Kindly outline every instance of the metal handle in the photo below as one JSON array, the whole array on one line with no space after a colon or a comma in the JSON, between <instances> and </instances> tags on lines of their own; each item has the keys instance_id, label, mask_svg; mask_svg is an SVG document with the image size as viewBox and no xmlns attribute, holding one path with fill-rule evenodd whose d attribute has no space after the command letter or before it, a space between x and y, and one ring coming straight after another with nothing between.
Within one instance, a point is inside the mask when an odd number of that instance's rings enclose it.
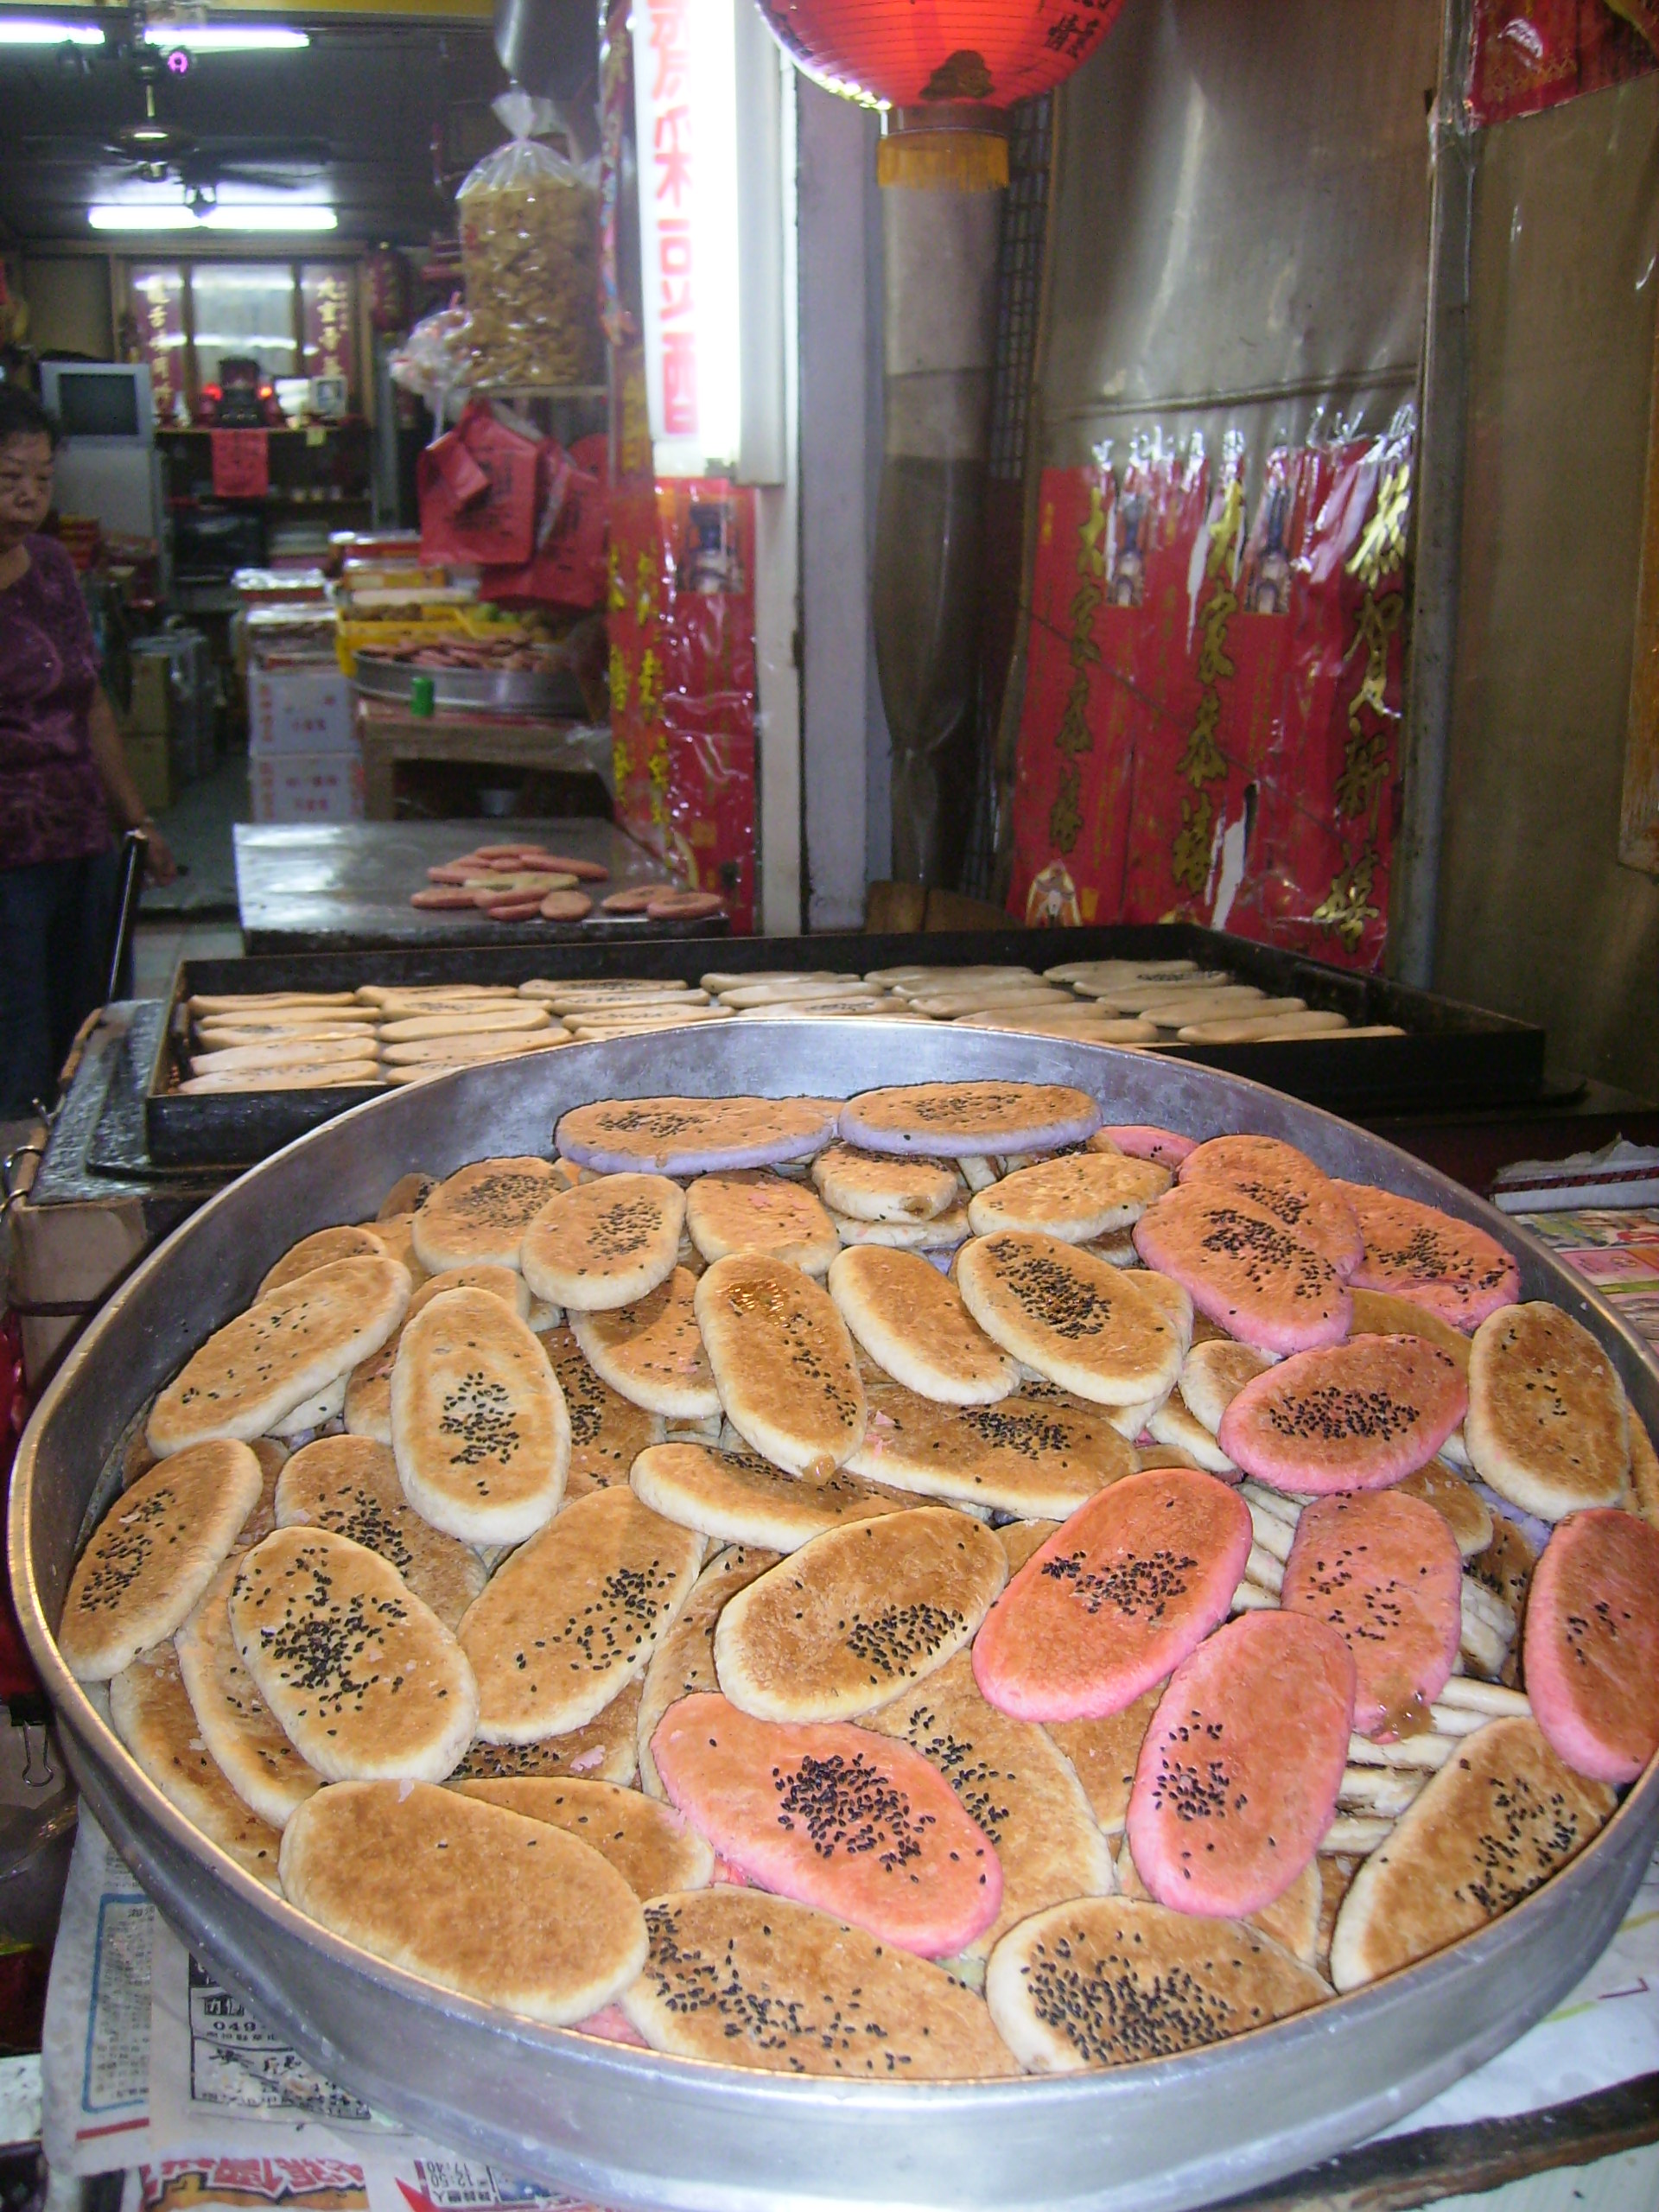
<instances>
[{"instance_id":1,"label":"metal handle","mask_svg":"<svg viewBox=\"0 0 1659 2212\"><path fill-rule=\"evenodd\" d=\"M148 861L149 840L143 830L130 830L123 839L120 858L117 910L105 999L106 1004L121 995L121 979L128 957Z\"/></svg>"}]
</instances>

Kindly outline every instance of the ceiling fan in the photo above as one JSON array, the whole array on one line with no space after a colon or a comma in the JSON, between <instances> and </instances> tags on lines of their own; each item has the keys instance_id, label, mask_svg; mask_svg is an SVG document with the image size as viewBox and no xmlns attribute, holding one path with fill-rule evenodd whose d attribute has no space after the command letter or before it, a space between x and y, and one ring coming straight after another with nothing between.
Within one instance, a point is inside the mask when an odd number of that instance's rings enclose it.
<instances>
[{"instance_id":1,"label":"ceiling fan","mask_svg":"<svg viewBox=\"0 0 1659 2212\"><path fill-rule=\"evenodd\" d=\"M331 159L329 144L320 138L195 133L166 118L157 96L168 76L184 73L177 67L182 56L146 39L147 13L140 3L128 10L128 30L117 47L118 61L142 92L143 112L118 124L108 138L53 137L25 141L24 156L36 164L118 166L136 181L156 184L176 179L188 205L198 213L215 205L221 185L245 186L268 191L296 190L315 181Z\"/></svg>"}]
</instances>

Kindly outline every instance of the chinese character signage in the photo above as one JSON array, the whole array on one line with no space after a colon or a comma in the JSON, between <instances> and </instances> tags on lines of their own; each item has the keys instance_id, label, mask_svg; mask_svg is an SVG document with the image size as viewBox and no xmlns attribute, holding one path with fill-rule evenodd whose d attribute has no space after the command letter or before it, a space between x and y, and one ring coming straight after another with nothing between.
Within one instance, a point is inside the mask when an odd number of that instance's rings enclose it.
<instances>
[{"instance_id":1,"label":"chinese character signage","mask_svg":"<svg viewBox=\"0 0 1659 2212\"><path fill-rule=\"evenodd\" d=\"M1244 452L1232 438L1213 461L1198 443L1141 442L1123 467L1046 471L1043 478L1027 683L1016 776L1012 909L1023 919L1099 922L1193 919L1360 968L1376 967L1383 950L1397 803L1414 426L1408 410L1383 436L1269 453L1248 530Z\"/></svg>"},{"instance_id":2,"label":"chinese character signage","mask_svg":"<svg viewBox=\"0 0 1659 2212\"><path fill-rule=\"evenodd\" d=\"M177 264L170 266L135 266L130 276L131 311L141 359L149 365L156 421L164 425L175 421L185 397L185 357L186 338L183 308L183 273Z\"/></svg>"},{"instance_id":3,"label":"chinese character signage","mask_svg":"<svg viewBox=\"0 0 1659 2212\"><path fill-rule=\"evenodd\" d=\"M658 474L696 476L710 463L735 461L739 429L735 80L731 0L634 0L632 16L642 284L649 416Z\"/></svg>"},{"instance_id":4,"label":"chinese character signage","mask_svg":"<svg viewBox=\"0 0 1659 2212\"><path fill-rule=\"evenodd\" d=\"M352 274L347 265L338 264L304 264L301 271L304 372L308 377L344 378L349 391L354 392Z\"/></svg>"}]
</instances>

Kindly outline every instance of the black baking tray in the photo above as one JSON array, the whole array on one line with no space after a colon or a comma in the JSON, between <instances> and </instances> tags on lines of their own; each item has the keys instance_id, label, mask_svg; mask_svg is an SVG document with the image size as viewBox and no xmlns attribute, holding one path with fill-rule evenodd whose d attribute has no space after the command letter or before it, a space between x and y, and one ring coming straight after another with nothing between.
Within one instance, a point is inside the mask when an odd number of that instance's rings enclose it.
<instances>
[{"instance_id":1,"label":"black baking tray","mask_svg":"<svg viewBox=\"0 0 1659 2212\"><path fill-rule=\"evenodd\" d=\"M362 1089L183 1096L174 1090L175 1009L193 995L293 989L340 990L366 983L502 982L631 975L693 981L708 969L824 969L864 972L914 961L945 966L1011 962L1041 969L1069 961L1116 957L1189 957L1207 967L1225 968L1275 995L1299 995L1313 1007L1342 1012L1354 1027L1395 1024L1404 1036L1165 1048L1166 1054L1240 1073L1352 1119L1515 1105L1539 1097L1544 1077L1545 1033L1541 1028L1373 976L1359 975L1189 923L1053 930L889 934L839 933L807 938L634 938L623 944L584 943L419 949L182 962L177 970L144 1104L148 1149L157 1166L249 1164L378 1090Z\"/></svg>"}]
</instances>

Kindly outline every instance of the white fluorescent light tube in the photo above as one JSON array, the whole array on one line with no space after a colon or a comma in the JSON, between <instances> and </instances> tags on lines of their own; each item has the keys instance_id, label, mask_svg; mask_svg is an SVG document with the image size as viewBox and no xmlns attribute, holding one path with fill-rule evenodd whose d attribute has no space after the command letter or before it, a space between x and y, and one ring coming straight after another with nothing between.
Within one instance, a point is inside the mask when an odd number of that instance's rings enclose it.
<instances>
[{"instance_id":1,"label":"white fluorescent light tube","mask_svg":"<svg viewBox=\"0 0 1659 2212\"><path fill-rule=\"evenodd\" d=\"M79 47L101 47L106 42L105 31L99 27L43 16L38 19L0 18L0 47L60 47L65 44Z\"/></svg>"},{"instance_id":2,"label":"white fluorescent light tube","mask_svg":"<svg viewBox=\"0 0 1659 2212\"><path fill-rule=\"evenodd\" d=\"M114 232L150 232L188 230L198 227L197 219L188 207L179 204L145 205L142 203L125 202L118 203L93 203L88 209L88 223L93 230Z\"/></svg>"},{"instance_id":3,"label":"white fluorescent light tube","mask_svg":"<svg viewBox=\"0 0 1659 2212\"><path fill-rule=\"evenodd\" d=\"M206 228L221 232L329 232L338 227L335 208L324 203L297 202L289 205L277 204L219 205L207 211L202 219Z\"/></svg>"},{"instance_id":4,"label":"white fluorescent light tube","mask_svg":"<svg viewBox=\"0 0 1659 2212\"><path fill-rule=\"evenodd\" d=\"M148 28L144 35L146 42L165 51L181 49L192 54L238 53L299 50L309 48L309 34L299 29L273 27L160 26Z\"/></svg>"},{"instance_id":5,"label":"white fluorescent light tube","mask_svg":"<svg viewBox=\"0 0 1659 2212\"><path fill-rule=\"evenodd\" d=\"M337 228L337 214L332 207L315 202L291 205L217 206L200 218L183 204L125 202L94 203L88 210L89 226L96 231L144 233L166 231L209 230L224 232L265 232L281 234L328 232Z\"/></svg>"}]
</instances>

